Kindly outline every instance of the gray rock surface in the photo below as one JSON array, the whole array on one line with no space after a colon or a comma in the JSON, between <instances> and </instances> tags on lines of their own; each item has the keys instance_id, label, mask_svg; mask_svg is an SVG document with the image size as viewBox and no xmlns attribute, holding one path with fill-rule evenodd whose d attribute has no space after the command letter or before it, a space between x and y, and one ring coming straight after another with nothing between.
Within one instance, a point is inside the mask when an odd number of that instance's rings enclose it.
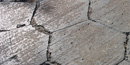
<instances>
[{"instance_id":1,"label":"gray rock surface","mask_svg":"<svg viewBox=\"0 0 130 65\"><path fill-rule=\"evenodd\" d=\"M120 65L130 65L130 62L126 61L124 61L119 64Z\"/></svg>"},{"instance_id":2,"label":"gray rock surface","mask_svg":"<svg viewBox=\"0 0 130 65\"><path fill-rule=\"evenodd\" d=\"M130 0L119 0L121 1L117 0L90 0L91 3L90 8L91 6L91 11L92 11L90 15L91 19L95 20L96 21L104 24L114 28L121 31L125 32L129 32L130 30L130 22L129 24L130 18L129 19L130 15L130 12L129 14L130 9L129 5L130 7Z\"/></svg>"},{"instance_id":3,"label":"gray rock surface","mask_svg":"<svg viewBox=\"0 0 130 65\"><path fill-rule=\"evenodd\" d=\"M35 15L34 18L36 20L37 24L43 25L48 29L51 31L53 31L58 30L63 28L74 24L79 22L87 20L88 2L89 4L88 0L44 0L40 2L40 6Z\"/></svg>"},{"instance_id":4,"label":"gray rock surface","mask_svg":"<svg viewBox=\"0 0 130 65\"><path fill-rule=\"evenodd\" d=\"M130 39L129 41L130 35L130 27L129 29L130 24L129 20L130 12L129 14L130 8L129 9L130 4L130 0L76 0L36 0L41 2L37 3L39 2L29 3L13 3L15 2L10 3L4 2L6 3L0 3L0 58L0 65L48 65L46 64L55 65L130 65Z\"/></svg>"},{"instance_id":5,"label":"gray rock surface","mask_svg":"<svg viewBox=\"0 0 130 65\"><path fill-rule=\"evenodd\" d=\"M55 60L59 61L62 65L114 65L118 62L122 60L124 57L124 48L123 43L125 39L125 35L121 33L114 31L102 25L98 24L92 23L92 21L86 21L82 23L74 26L70 28L65 29L61 31L59 31L55 33L53 33L53 36L52 41L53 41L51 45L52 59L52 60L56 61Z\"/></svg>"},{"instance_id":6,"label":"gray rock surface","mask_svg":"<svg viewBox=\"0 0 130 65\"><path fill-rule=\"evenodd\" d=\"M24 24L29 25L30 22L29 22L32 16L35 5L36 4L22 3L12 3L14 2L8 3L6 3L2 2L4 3L0 3L0 30L8 30L13 29L17 27L17 24Z\"/></svg>"},{"instance_id":7,"label":"gray rock surface","mask_svg":"<svg viewBox=\"0 0 130 65\"><path fill-rule=\"evenodd\" d=\"M48 41L48 35L43 34L37 31L33 28L30 26L26 26L28 27L24 27L13 30L6 32L1 32L0 35L0 52L1 50L0 55L0 65L16 65L14 64L18 65L16 64L21 65L37 65L43 62L44 61L46 61L46 50L48 43L47 45ZM15 59L14 57L15 55Z\"/></svg>"}]
</instances>

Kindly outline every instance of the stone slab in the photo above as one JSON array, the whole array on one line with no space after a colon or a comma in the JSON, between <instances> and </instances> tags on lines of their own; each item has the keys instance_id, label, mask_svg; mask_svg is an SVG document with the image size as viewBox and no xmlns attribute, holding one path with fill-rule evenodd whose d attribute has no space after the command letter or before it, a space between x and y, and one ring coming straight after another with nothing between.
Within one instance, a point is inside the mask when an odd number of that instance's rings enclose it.
<instances>
[{"instance_id":1,"label":"stone slab","mask_svg":"<svg viewBox=\"0 0 130 65\"><path fill-rule=\"evenodd\" d=\"M35 7L35 4L31 3L33 4L29 3L19 3L21 2L17 3L19 2L15 3L11 2L12 3L6 2L2 3L0 3L0 30L6 30L13 29L17 27L17 24L22 24L29 25L31 17L32 17L32 14Z\"/></svg>"},{"instance_id":2,"label":"stone slab","mask_svg":"<svg viewBox=\"0 0 130 65\"><path fill-rule=\"evenodd\" d=\"M129 13L130 9L130 0L119 0L121 1L117 0L89 0L91 1L91 5L90 5L92 13L90 15L91 19L96 20L96 21L104 24L114 28L123 32L129 32L130 30L130 21L129 23L130 19L129 16L130 18L130 11Z\"/></svg>"},{"instance_id":3,"label":"stone slab","mask_svg":"<svg viewBox=\"0 0 130 65\"><path fill-rule=\"evenodd\" d=\"M125 35L116 31L115 31L97 23L95 23L91 21L86 21L82 23L81 23L69 28L53 33L52 41L51 45L52 59L53 61L57 61L63 65L112 65L116 64L116 63L121 61L124 57L124 47Z\"/></svg>"},{"instance_id":4,"label":"stone slab","mask_svg":"<svg viewBox=\"0 0 130 65\"><path fill-rule=\"evenodd\" d=\"M36 13L36 15L34 17L37 23L38 24L43 25L48 29L51 31L53 31L66 27L70 25L72 25L79 22L87 20L88 3L88 0L44 0L40 2L40 6Z\"/></svg>"},{"instance_id":5,"label":"stone slab","mask_svg":"<svg viewBox=\"0 0 130 65\"><path fill-rule=\"evenodd\" d=\"M28 26L20 28L5 32L1 32L0 35L0 65L38 65L43 62L46 61L46 52L48 44L48 40L49 36L44 34L37 31L33 28L31 26ZM15 58L12 56L17 56L17 58L13 59ZM12 59L10 58L13 57Z\"/></svg>"}]
</instances>

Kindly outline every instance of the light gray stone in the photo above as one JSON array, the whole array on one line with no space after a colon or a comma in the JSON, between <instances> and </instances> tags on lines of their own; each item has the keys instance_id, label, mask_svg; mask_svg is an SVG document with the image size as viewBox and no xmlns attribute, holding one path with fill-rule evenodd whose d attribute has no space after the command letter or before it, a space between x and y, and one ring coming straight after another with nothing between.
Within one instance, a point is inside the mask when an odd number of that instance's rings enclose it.
<instances>
[{"instance_id":1,"label":"light gray stone","mask_svg":"<svg viewBox=\"0 0 130 65\"><path fill-rule=\"evenodd\" d=\"M79 22L87 20L88 3L88 0L44 0L40 2L40 6L36 13L36 15L34 17L37 23L38 24L43 25L48 29L51 31L55 31L56 30L61 29L70 25L72 25Z\"/></svg>"},{"instance_id":2,"label":"light gray stone","mask_svg":"<svg viewBox=\"0 0 130 65\"><path fill-rule=\"evenodd\" d=\"M104 24L114 28L121 31L125 32L129 32L130 30L130 21L129 23L130 19L129 16L130 18L130 14L129 10L130 12L130 6L129 8L130 4L130 0L119 0L121 1L117 0L90 0L91 2L91 6L90 4L91 9L91 13L90 15L91 19L96 20L96 21Z\"/></svg>"},{"instance_id":3,"label":"light gray stone","mask_svg":"<svg viewBox=\"0 0 130 65\"><path fill-rule=\"evenodd\" d=\"M5 32L1 32L0 35L0 52L1 50L0 55L0 65L15 65L13 60L15 60L16 64L23 65L25 65L21 63L26 63L28 65L37 65L45 61L46 61L46 52L48 44L48 40L49 36L44 34L37 31L33 28L31 26L28 26L24 27L13 30ZM15 55L18 57L16 58L10 58L13 56ZM19 61L16 61L17 60Z\"/></svg>"},{"instance_id":4,"label":"light gray stone","mask_svg":"<svg viewBox=\"0 0 130 65\"><path fill-rule=\"evenodd\" d=\"M108 28L102 25L95 23L94 23L91 21L86 21L82 23L81 23L70 28L65 29L61 31L58 31L54 33L53 34L52 42L50 47L52 48L50 49L52 53L52 59L53 61L57 61L63 65L113 65L122 60L123 60L124 56L124 47L125 35L121 33Z\"/></svg>"},{"instance_id":5,"label":"light gray stone","mask_svg":"<svg viewBox=\"0 0 130 65\"><path fill-rule=\"evenodd\" d=\"M11 2L13 3L0 3L0 30L6 30L13 29L17 27L17 24L24 24L29 25L31 17L32 17L33 9L34 11L35 4L23 3L15 3Z\"/></svg>"}]
</instances>

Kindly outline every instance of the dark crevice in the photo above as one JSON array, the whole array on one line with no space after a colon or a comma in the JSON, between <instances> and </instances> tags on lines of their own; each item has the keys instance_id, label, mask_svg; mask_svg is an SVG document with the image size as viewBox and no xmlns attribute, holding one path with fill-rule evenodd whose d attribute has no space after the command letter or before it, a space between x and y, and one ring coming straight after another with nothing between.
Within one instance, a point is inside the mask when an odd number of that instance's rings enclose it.
<instances>
[{"instance_id":1,"label":"dark crevice","mask_svg":"<svg viewBox=\"0 0 130 65\"><path fill-rule=\"evenodd\" d=\"M0 32L4 32L9 31L11 30L0 30Z\"/></svg>"},{"instance_id":2,"label":"dark crevice","mask_svg":"<svg viewBox=\"0 0 130 65\"><path fill-rule=\"evenodd\" d=\"M126 36L126 41L124 43L125 52L124 53L124 60L128 60L127 52L128 46L129 36L130 32L123 32Z\"/></svg>"},{"instance_id":3,"label":"dark crevice","mask_svg":"<svg viewBox=\"0 0 130 65\"><path fill-rule=\"evenodd\" d=\"M37 25L36 21L35 21L34 17L39 6L40 6L40 2L38 5L36 2L36 5L31 18L30 25L33 25L31 26L35 28L35 30L36 30L47 35L49 35L48 44L47 48L46 55L47 60L39 65L53 65L51 64L58 65L62 65L60 64L55 61L51 61L51 56L50 45L52 41L52 33L54 32L51 32L48 30L42 25Z\"/></svg>"},{"instance_id":4,"label":"dark crevice","mask_svg":"<svg viewBox=\"0 0 130 65\"><path fill-rule=\"evenodd\" d=\"M36 3L33 13L31 19L30 24L32 22L33 18L36 13L37 9L40 7L40 3Z\"/></svg>"},{"instance_id":5,"label":"dark crevice","mask_svg":"<svg viewBox=\"0 0 130 65\"><path fill-rule=\"evenodd\" d=\"M96 23L103 25L108 28L118 32L122 33L122 31L115 29L114 28L107 25L103 23L97 21L91 18L91 14L93 13L91 6L91 0L89 0L88 9L87 15L88 19L89 20Z\"/></svg>"},{"instance_id":6,"label":"dark crevice","mask_svg":"<svg viewBox=\"0 0 130 65\"><path fill-rule=\"evenodd\" d=\"M51 61L51 57L50 46L52 39L52 35L50 33L49 37L47 50L46 54L47 56L47 61Z\"/></svg>"},{"instance_id":7,"label":"dark crevice","mask_svg":"<svg viewBox=\"0 0 130 65\"><path fill-rule=\"evenodd\" d=\"M87 16L89 21L90 20L94 22L96 22L96 20L94 20L91 18L92 10L91 5L91 1L89 0L88 9Z\"/></svg>"},{"instance_id":8,"label":"dark crevice","mask_svg":"<svg viewBox=\"0 0 130 65\"><path fill-rule=\"evenodd\" d=\"M17 55L13 55L12 57L8 58L8 59L1 62L0 61L0 65L4 64L4 63L9 61L14 60L17 62L20 62L20 60L19 60Z\"/></svg>"},{"instance_id":9,"label":"dark crevice","mask_svg":"<svg viewBox=\"0 0 130 65\"><path fill-rule=\"evenodd\" d=\"M115 64L116 65L118 65L125 60L126 61L128 61L127 51L128 47L128 44L130 32L124 32L122 33L126 35L126 38L124 39L126 39L124 43L124 50L125 48L124 53L124 58L122 60Z\"/></svg>"},{"instance_id":10,"label":"dark crevice","mask_svg":"<svg viewBox=\"0 0 130 65\"><path fill-rule=\"evenodd\" d=\"M26 26L26 24L17 24L17 26L15 27L20 28Z\"/></svg>"},{"instance_id":11,"label":"dark crevice","mask_svg":"<svg viewBox=\"0 0 130 65\"><path fill-rule=\"evenodd\" d=\"M42 33L49 35L53 33L54 32L51 32L42 25L37 25L36 21L33 19L32 20L30 24L32 25L32 27L36 28L34 29Z\"/></svg>"}]
</instances>

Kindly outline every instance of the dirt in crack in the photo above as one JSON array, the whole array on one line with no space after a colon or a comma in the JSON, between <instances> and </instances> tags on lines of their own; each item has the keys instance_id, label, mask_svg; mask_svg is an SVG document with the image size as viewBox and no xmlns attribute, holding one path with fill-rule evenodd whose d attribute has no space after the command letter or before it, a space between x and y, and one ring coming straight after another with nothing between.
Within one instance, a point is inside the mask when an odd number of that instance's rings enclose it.
<instances>
[{"instance_id":1,"label":"dirt in crack","mask_svg":"<svg viewBox=\"0 0 130 65\"><path fill-rule=\"evenodd\" d=\"M114 65L118 65L125 60L128 61L127 50L128 50L128 46L129 36L130 32L124 32L122 33L126 35L126 38L124 39L126 39L124 43L124 50L125 48L124 54L124 58L119 62Z\"/></svg>"},{"instance_id":2,"label":"dirt in crack","mask_svg":"<svg viewBox=\"0 0 130 65\"><path fill-rule=\"evenodd\" d=\"M37 10L40 5L41 4L37 5L37 2L33 13L33 14L31 18L30 25L32 25L32 27L36 28L34 29L42 33L49 35L48 44L47 48L46 55L47 60L39 65L61 65L61 64L55 61L51 61L51 54L50 49L50 45L52 41L52 33L54 32L51 32L48 30L42 25L37 25L36 20L35 22L34 16Z\"/></svg>"},{"instance_id":3,"label":"dirt in crack","mask_svg":"<svg viewBox=\"0 0 130 65\"><path fill-rule=\"evenodd\" d=\"M124 33L126 36L126 41L124 43L125 52L124 53L124 60L128 60L127 52L128 46L129 36L130 32L124 32Z\"/></svg>"},{"instance_id":4,"label":"dirt in crack","mask_svg":"<svg viewBox=\"0 0 130 65\"><path fill-rule=\"evenodd\" d=\"M92 12L93 13L91 6L91 0L89 0L88 9L87 16L89 21L90 20L94 22L96 22L96 20L93 20L91 17Z\"/></svg>"}]
</instances>

